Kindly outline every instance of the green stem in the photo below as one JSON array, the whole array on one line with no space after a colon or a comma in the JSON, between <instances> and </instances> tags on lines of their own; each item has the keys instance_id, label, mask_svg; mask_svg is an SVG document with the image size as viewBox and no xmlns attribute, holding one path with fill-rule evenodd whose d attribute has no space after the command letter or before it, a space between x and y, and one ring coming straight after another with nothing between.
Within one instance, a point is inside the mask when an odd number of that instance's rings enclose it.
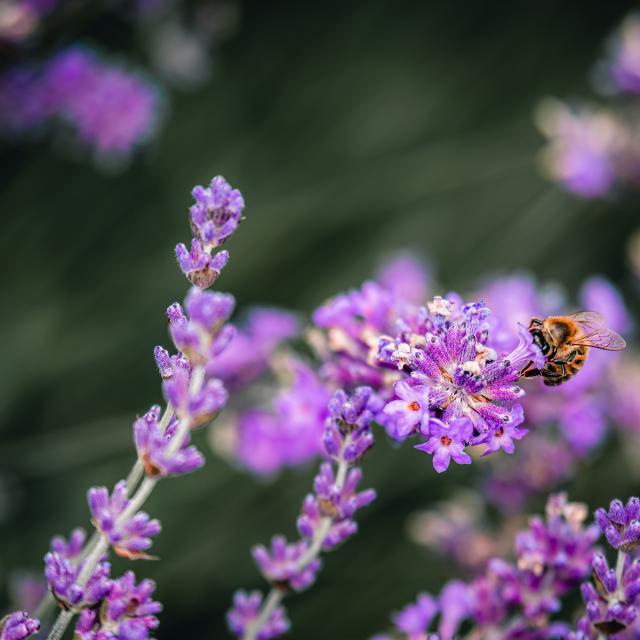
<instances>
[{"instance_id":1,"label":"green stem","mask_svg":"<svg viewBox=\"0 0 640 640\"><path fill-rule=\"evenodd\" d=\"M46 640L59 640L63 635L72 619L75 615L73 611L69 611L65 610L60 613Z\"/></svg>"}]
</instances>

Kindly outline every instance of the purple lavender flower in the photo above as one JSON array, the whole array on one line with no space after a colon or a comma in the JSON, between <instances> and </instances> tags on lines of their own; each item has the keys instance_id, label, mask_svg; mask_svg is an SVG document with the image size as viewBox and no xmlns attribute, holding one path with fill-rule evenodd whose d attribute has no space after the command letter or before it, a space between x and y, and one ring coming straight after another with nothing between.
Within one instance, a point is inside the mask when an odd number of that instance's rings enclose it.
<instances>
[{"instance_id":1,"label":"purple lavender flower","mask_svg":"<svg viewBox=\"0 0 640 640\"><path fill-rule=\"evenodd\" d=\"M586 506L567 502L565 495L550 496L547 506L546 519L532 518L529 530L519 533L516 542L517 563L513 565L500 559L491 560L483 573L469 583L451 581L444 588L438 600L437 608L441 613L439 621L439 639L450 640L456 637L463 621L468 620L474 625L470 637L476 638L493 637L508 640L539 640L566 637L570 634L567 625L550 619L560 608L559 598L578 585L590 572L595 550L593 546L598 534L596 527L585 527ZM416 633L416 638L425 638L436 608L428 596L424 603L424 616L413 605L406 610L408 623L416 623L415 629L398 627L405 634ZM640 570L634 569L629 578L629 594L640 593ZM604 572L608 585L613 586L608 571Z\"/></svg>"},{"instance_id":2,"label":"purple lavender flower","mask_svg":"<svg viewBox=\"0 0 640 640\"><path fill-rule=\"evenodd\" d=\"M156 123L159 104L158 92L151 83L132 73L100 61L96 55L84 49L72 48L62 52L50 63L43 80L57 95L59 114L73 126L82 140L94 148L100 154L126 154L149 137Z\"/></svg>"},{"instance_id":3,"label":"purple lavender flower","mask_svg":"<svg viewBox=\"0 0 640 640\"><path fill-rule=\"evenodd\" d=\"M42 600L47 595L46 583L41 573L22 570L11 571L9 582L9 593L11 602L18 610L35 611Z\"/></svg>"},{"instance_id":4,"label":"purple lavender flower","mask_svg":"<svg viewBox=\"0 0 640 640\"><path fill-rule=\"evenodd\" d=\"M270 359L275 350L285 341L296 336L299 330L298 321L292 313L277 309L257 307L249 312L245 324L238 330L227 348L207 364L207 374L222 379L230 389L236 389L252 382L262 375L270 364Z\"/></svg>"},{"instance_id":5,"label":"purple lavender flower","mask_svg":"<svg viewBox=\"0 0 640 640\"><path fill-rule=\"evenodd\" d=\"M144 552L152 545L151 538L159 533L161 529L160 522L156 519L152 519L144 512L138 511L137 513L127 514L123 521L123 516L130 503L127 494L126 482L122 480L115 485L113 492L110 497L106 487L95 487L90 489L88 493L88 501L94 524L99 531L105 536L118 555L133 558L150 558Z\"/></svg>"},{"instance_id":6,"label":"purple lavender flower","mask_svg":"<svg viewBox=\"0 0 640 640\"><path fill-rule=\"evenodd\" d=\"M7 615L0 620L0 640L23 640L37 633L40 627L39 620L30 618L27 612L22 611L18 611Z\"/></svg>"},{"instance_id":7,"label":"purple lavender flower","mask_svg":"<svg viewBox=\"0 0 640 640\"><path fill-rule=\"evenodd\" d=\"M156 346L154 349L154 356L160 375L164 379L171 378L176 371L185 371L189 377L191 374L191 365L188 358L181 353L172 355L171 356L167 350L160 346Z\"/></svg>"},{"instance_id":8,"label":"purple lavender flower","mask_svg":"<svg viewBox=\"0 0 640 640\"><path fill-rule=\"evenodd\" d=\"M324 446L328 455L335 459L343 458L348 464L352 464L364 455L373 444L373 436L370 431L370 424L374 416L381 407L379 399L370 387L358 387L350 397L343 389L336 390L329 404L330 416L327 420L324 438Z\"/></svg>"},{"instance_id":9,"label":"purple lavender flower","mask_svg":"<svg viewBox=\"0 0 640 640\"><path fill-rule=\"evenodd\" d=\"M387 404L384 408L384 413L392 417L397 438L401 439L420 430L424 422L429 420L430 416L429 403L429 392L428 388L420 384L413 385L403 380L397 382L394 386L395 395L398 399Z\"/></svg>"},{"instance_id":10,"label":"purple lavender flower","mask_svg":"<svg viewBox=\"0 0 640 640\"><path fill-rule=\"evenodd\" d=\"M188 357L192 365L204 364L222 352L233 338L230 328L223 328L226 321L232 312L236 301L231 295L217 292L206 292L194 287L189 293L185 301L188 318L178 303L171 305L166 312L170 323L170 332L176 348Z\"/></svg>"},{"instance_id":11,"label":"purple lavender flower","mask_svg":"<svg viewBox=\"0 0 640 640\"><path fill-rule=\"evenodd\" d=\"M406 635L408 640L421 640L425 635L432 621L438 612L439 608L438 604L434 598L426 593L420 593L417 597L416 602L408 605L399 612L393 615L392 619L396 628Z\"/></svg>"},{"instance_id":12,"label":"purple lavender flower","mask_svg":"<svg viewBox=\"0 0 640 640\"><path fill-rule=\"evenodd\" d=\"M410 253L400 253L383 264L377 271L376 280L381 286L391 292L394 300L413 305L419 305L424 303L431 285L431 275L425 264L416 256Z\"/></svg>"},{"instance_id":13,"label":"purple lavender flower","mask_svg":"<svg viewBox=\"0 0 640 640\"><path fill-rule=\"evenodd\" d=\"M438 631L442 640L451 640L455 635L462 621L469 615L471 594L468 586L460 581L453 580L447 583L441 594L438 602L441 613Z\"/></svg>"},{"instance_id":14,"label":"purple lavender flower","mask_svg":"<svg viewBox=\"0 0 640 640\"><path fill-rule=\"evenodd\" d=\"M313 314L314 324L321 330L311 334L314 348L318 351L324 362L320 373L337 386L352 387L365 384L373 387L377 390L382 389L388 379L394 374L380 369L375 360L381 336L393 332L400 311L394 305L394 298L389 290L374 282L365 282L360 289L338 295L316 310Z\"/></svg>"},{"instance_id":15,"label":"purple lavender flower","mask_svg":"<svg viewBox=\"0 0 640 640\"><path fill-rule=\"evenodd\" d=\"M51 551L68 560L76 560L80 555L84 548L86 540L86 532L83 528L79 527L73 530L70 535L68 541L61 536L55 536L51 541L50 547Z\"/></svg>"},{"instance_id":16,"label":"purple lavender flower","mask_svg":"<svg viewBox=\"0 0 640 640\"><path fill-rule=\"evenodd\" d=\"M371 503L376 497L376 492L370 489L360 492L356 491L362 476L362 471L358 468L351 469L348 473L342 487L338 487L332 466L328 463L323 463L314 481L314 489L320 508L324 515L336 519L351 518L357 510Z\"/></svg>"},{"instance_id":17,"label":"purple lavender flower","mask_svg":"<svg viewBox=\"0 0 640 640\"><path fill-rule=\"evenodd\" d=\"M608 635L620 632L632 624L637 617L640 591L640 561L626 559L624 566L621 581L614 570L609 568L607 561L603 554L597 553L593 560L593 578L596 586L589 582L582 585L582 594L586 605L587 615L592 625L599 631Z\"/></svg>"},{"instance_id":18,"label":"purple lavender flower","mask_svg":"<svg viewBox=\"0 0 640 640\"><path fill-rule=\"evenodd\" d=\"M191 283L195 286L201 289L205 289L211 286L219 276L228 261L229 255L227 251L220 251L213 256L203 248L202 244L199 240L194 238L192 241L190 250L182 243L178 244L175 249L178 262L181 269Z\"/></svg>"},{"instance_id":19,"label":"purple lavender flower","mask_svg":"<svg viewBox=\"0 0 640 640\"><path fill-rule=\"evenodd\" d=\"M608 511L601 508L597 510L595 516L597 524L609 543L613 548L628 552L633 550L640 546L640 499L636 497L631 497L625 506L620 500L613 500L610 504Z\"/></svg>"},{"instance_id":20,"label":"purple lavender flower","mask_svg":"<svg viewBox=\"0 0 640 640\"><path fill-rule=\"evenodd\" d=\"M276 610L283 596L291 590L298 591L312 584L320 567L319 553L323 550L330 550L358 530L352 517L356 510L370 503L376 497L373 491L356 492L360 477L359 470L349 468L371 444L368 437L375 397L371 389L360 387L350 397L342 389L336 392L329 403L330 416L327 420L330 437L325 439L325 446L330 456L337 464L337 471L332 471L330 462L322 466L315 482L315 494L306 497L298 525L303 540L289 544L283 536L273 536L270 553L264 546L255 547L252 554L264 575L272 584L272 589L264 605L259 594L237 593L228 618L231 629L238 635L244 635L249 628L249 638L273 637L284 630L273 630L271 610ZM365 447L358 443L364 439L369 443ZM280 620L285 615L283 610L279 615Z\"/></svg>"},{"instance_id":21,"label":"purple lavender flower","mask_svg":"<svg viewBox=\"0 0 640 640\"><path fill-rule=\"evenodd\" d=\"M637 15L631 15L623 23L614 46L612 59L609 64L611 77L620 91L636 94L640 93L640 20Z\"/></svg>"},{"instance_id":22,"label":"purple lavender flower","mask_svg":"<svg viewBox=\"0 0 640 640\"><path fill-rule=\"evenodd\" d=\"M472 439L473 427L470 420L466 418L459 418L447 424L432 417L429 423L428 429L429 439L425 442L415 446L416 449L433 454L433 467L439 473L446 471L452 458L458 464L471 464L471 457L463 450ZM489 437L493 437L494 432L490 432ZM501 425L498 429L504 429Z\"/></svg>"},{"instance_id":23,"label":"purple lavender flower","mask_svg":"<svg viewBox=\"0 0 640 640\"><path fill-rule=\"evenodd\" d=\"M551 177L559 181L569 190L580 197L589 198L601 197L610 191L616 180L616 164L627 136L623 126L613 115L605 111L593 112L586 109L574 111L558 101L549 100L541 108L538 117L540 128L549 139L549 144L544 156L545 166Z\"/></svg>"},{"instance_id":24,"label":"purple lavender flower","mask_svg":"<svg viewBox=\"0 0 640 640\"><path fill-rule=\"evenodd\" d=\"M147 476L152 477L175 475L180 475L191 472L201 467L204 463L204 459L201 453L193 446L189 446L189 434L186 435L181 445L176 451L172 451L171 445L178 423L174 420L165 431L160 425L160 406L154 406L141 418L137 419L134 425L134 439L138 456L142 462Z\"/></svg>"},{"instance_id":25,"label":"purple lavender flower","mask_svg":"<svg viewBox=\"0 0 640 640\"><path fill-rule=\"evenodd\" d=\"M245 206L243 197L237 189L233 189L221 175L212 179L209 187L196 186L191 192L196 203L190 207L190 217L193 234L206 248L218 247L234 233L242 219L242 214Z\"/></svg>"},{"instance_id":26,"label":"purple lavender flower","mask_svg":"<svg viewBox=\"0 0 640 640\"><path fill-rule=\"evenodd\" d=\"M324 431L330 392L311 367L294 358L287 358L280 362L282 373L291 383L277 392L269 409L254 409L242 411L237 418L233 428L234 456L241 464L255 473L263 475L273 473L284 467L299 465L319 455L323 450L322 438Z\"/></svg>"},{"instance_id":27,"label":"purple lavender flower","mask_svg":"<svg viewBox=\"0 0 640 640\"><path fill-rule=\"evenodd\" d=\"M60 605L65 609L80 608L96 605L110 592L112 585L110 578L110 563L101 561L95 568L86 584L81 587L78 583L78 579L83 567L84 562L75 563L54 552L50 552L45 555L45 573L51 592Z\"/></svg>"},{"instance_id":28,"label":"purple lavender flower","mask_svg":"<svg viewBox=\"0 0 640 640\"><path fill-rule=\"evenodd\" d=\"M362 475L359 469L351 469L339 484L330 464L324 463L314 481L314 493L306 496L303 506L303 511L297 522L298 530L303 537L312 540L316 538L320 529L326 527L321 548L327 550L333 549L357 532L357 523L352 519L356 511L372 502L376 496L375 490L356 491ZM351 465L362 457L373 444L373 438L369 427L373 413L371 407L376 407L377 399L370 388L360 387L350 397L342 390L336 391L329 404L331 417L327 418L327 423L324 441L325 448L330 457L342 464Z\"/></svg>"},{"instance_id":29,"label":"purple lavender flower","mask_svg":"<svg viewBox=\"0 0 640 640\"><path fill-rule=\"evenodd\" d=\"M156 124L159 105L158 91L152 84L135 74L103 61L96 54L81 48L73 47L57 54L47 63L38 68L10 70L0 83L0 118L5 126L19 132L41 125L55 116L69 124L83 142L93 148L100 155L126 155L150 136Z\"/></svg>"},{"instance_id":30,"label":"purple lavender flower","mask_svg":"<svg viewBox=\"0 0 640 640\"><path fill-rule=\"evenodd\" d=\"M177 415L180 419L189 421L190 427L194 429L210 422L213 418L225 405L228 398L228 394L221 381L216 379L207 380L201 389L195 392L191 390L191 378L189 373L184 370L176 370L171 378L165 380L163 387L167 399L172 403Z\"/></svg>"},{"instance_id":31,"label":"purple lavender flower","mask_svg":"<svg viewBox=\"0 0 640 640\"><path fill-rule=\"evenodd\" d=\"M239 590L234 595L232 608L227 615L227 620L229 628L237 637L243 637L250 625L257 619L261 609L263 599L261 592L255 591L249 593ZM290 626L283 607L277 607L257 634L257 640L268 640L286 633Z\"/></svg>"},{"instance_id":32,"label":"purple lavender flower","mask_svg":"<svg viewBox=\"0 0 640 640\"><path fill-rule=\"evenodd\" d=\"M380 340L379 357L382 363L394 364L408 375L404 383L396 383L396 389L402 396L402 401L389 402L383 412L396 420L395 434L408 434L420 422L420 431L430 439L416 448L436 455L433 466L440 472L448 468L451 458L463 465L472 461L463 448L471 444L488 444L487 454L503 447L512 451L513 440L523 436L524 432L515 428L522 422L521 409L513 403L525 393L516 384L522 369L531 362L542 365L543 356L524 327L520 328L518 345L501 358L489 345L489 309L482 303L462 305L456 297L447 300L437 297L422 314L419 332L402 330L393 341Z\"/></svg>"},{"instance_id":33,"label":"purple lavender flower","mask_svg":"<svg viewBox=\"0 0 640 640\"><path fill-rule=\"evenodd\" d=\"M155 589L155 583L150 580L144 580L137 584L134 573L129 571L113 582L111 590L103 602L99 614L96 610L88 609L83 611L76 626L76 637L80 640L146 640L159 623L156 614L162 610L161 604L150 597Z\"/></svg>"},{"instance_id":34,"label":"purple lavender flower","mask_svg":"<svg viewBox=\"0 0 640 640\"><path fill-rule=\"evenodd\" d=\"M300 567L300 561L308 551L309 547L306 541L301 541L289 544L283 536L273 536L271 544L271 553L262 545L255 546L252 551L253 556L259 568L266 580L270 582L279 589L299 591L306 589L314 582L321 565L320 559L315 559Z\"/></svg>"},{"instance_id":35,"label":"purple lavender flower","mask_svg":"<svg viewBox=\"0 0 640 640\"><path fill-rule=\"evenodd\" d=\"M485 456L501 449L508 454L513 454L515 450L514 440L520 440L528 433L528 429L521 429L517 428L524 422L524 413L521 406L517 405L513 411L513 418L512 422L506 424L489 433L480 435L474 440L473 444L486 444L487 448L483 455Z\"/></svg>"},{"instance_id":36,"label":"purple lavender flower","mask_svg":"<svg viewBox=\"0 0 640 640\"><path fill-rule=\"evenodd\" d=\"M304 500L302 512L297 521L297 527L300 535L310 540L312 540L324 523L327 516L314 495L310 494ZM332 520L322 544L322 550L328 551L335 548L357 533L358 529L357 523L351 518Z\"/></svg>"}]
</instances>

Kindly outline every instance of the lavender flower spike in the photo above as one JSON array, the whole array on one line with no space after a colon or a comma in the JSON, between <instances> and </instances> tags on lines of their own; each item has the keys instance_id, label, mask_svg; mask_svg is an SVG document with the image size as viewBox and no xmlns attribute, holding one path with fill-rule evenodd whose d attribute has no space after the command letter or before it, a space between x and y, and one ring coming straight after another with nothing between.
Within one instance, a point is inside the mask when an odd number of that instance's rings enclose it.
<instances>
[{"instance_id":1,"label":"lavender flower spike","mask_svg":"<svg viewBox=\"0 0 640 640\"><path fill-rule=\"evenodd\" d=\"M0 620L0 640L23 640L37 633L40 627L39 620L30 618L27 612L17 611L6 616Z\"/></svg>"},{"instance_id":2,"label":"lavender flower spike","mask_svg":"<svg viewBox=\"0 0 640 640\"><path fill-rule=\"evenodd\" d=\"M130 502L127 496L126 482L122 480L115 485L113 492L110 497L106 487L98 487L90 489L88 493L88 501L94 524L113 547L115 552L123 557L136 558L150 558L145 552L151 545L151 538L161 531L159 520L151 519L145 512L129 513L128 509Z\"/></svg>"},{"instance_id":3,"label":"lavender flower spike","mask_svg":"<svg viewBox=\"0 0 640 640\"><path fill-rule=\"evenodd\" d=\"M369 387L360 387L350 396L338 389L330 401L324 443L327 454L338 465L334 472L331 463L323 463L314 483L315 494L310 494L305 498L302 515L298 518L298 529L304 540L289 544L283 536L274 536L270 551L263 545L253 549L254 558L265 577L273 586L264 603L258 593L246 594L240 591L234 596L234 605L228 615L229 629L244 640L256 640L276 637L288 629L280 603L286 592L302 590L312 584L321 564L318 556L322 550L331 550L358 530L353 516L358 509L372 502L376 498L373 490L358 492L357 487L361 478L360 469L349 469L373 444L370 425L375 412L380 410L381 402Z\"/></svg>"},{"instance_id":4,"label":"lavender flower spike","mask_svg":"<svg viewBox=\"0 0 640 640\"><path fill-rule=\"evenodd\" d=\"M75 632L76 640L146 640L159 623L156 617L162 606L150 598L155 586L150 580L137 584L131 571L115 581L109 578L110 566L106 561L111 546L116 554L131 559L150 559L146 552L161 529L160 523L141 510L146 500L158 484L158 478L187 473L201 467L204 461L199 451L190 444L190 431L212 418L227 402L227 392L221 381L207 372L207 365L224 350L234 336L234 329L226 323L236 301L228 294L206 292L194 286L185 300L186 314L178 303L172 304L167 311L171 334L179 352L173 355L160 346L155 348L154 355L168 403L161 417L161 407L154 406L134 423L134 438L138 459L126 479L117 483L110 495L106 487L92 487L86 496L96 532L86 545L84 531L75 531L68 542L61 538L54 539L51 552L45 558L47 577L51 591L62 609L50 630L47 640L61 640L74 616L80 613ZM230 188L222 178L215 178L209 190L195 189L197 203L192 210L191 223L196 235L191 256L185 257L178 251L182 268L188 271L206 266L219 272L229 258L226 251L211 257L210 251L233 233L239 221L243 205L241 194ZM200 286L211 284L194 278Z\"/></svg>"},{"instance_id":5,"label":"lavender flower spike","mask_svg":"<svg viewBox=\"0 0 640 640\"><path fill-rule=\"evenodd\" d=\"M244 207L244 201L239 191L232 188L223 177L218 176L212 179L209 187L196 186L192 192L195 202L190 209L190 219L193 236L190 251L183 242L176 246L176 256L181 269L191 283L200 289L206 289L213 284L228 261L229 255L227 251L212 252L226 241L236 230L241 220Z\"/></svg>"}]
</instances>

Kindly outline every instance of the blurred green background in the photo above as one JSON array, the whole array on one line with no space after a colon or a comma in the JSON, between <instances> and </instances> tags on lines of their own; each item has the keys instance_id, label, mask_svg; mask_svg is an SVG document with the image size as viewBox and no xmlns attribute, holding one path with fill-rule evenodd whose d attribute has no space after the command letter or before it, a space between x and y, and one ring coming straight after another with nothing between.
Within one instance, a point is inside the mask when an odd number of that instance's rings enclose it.
<instances>
[{"instance_id":1,"label":"blurred green background","mask_svg":"<svg viewBox=\"0 0 640 640\"><path fill-rule=\"evenodd\" d=\"M382 254L409 246L430 257L445 288L467 289L484 273L524 268L572 287L592 272L602 272L633 295L625 260L625 241L639 224L636 202L578 202L540 176L536 156L542 142L531 120L536 104L544 96L570 97L590 94L588 73L607 36L634 3L590 1L398 2L259 2L242 2L238 33L217 50L215 78L202 90L172 96L161 135L122 174L106 175L46 142L2 147L0 260L2 265L0 424L0 580L17 567L39 569L51 535L88 522L85 493L91 484L111 485L128 471L132 461L131 426L133 417L161 398L151 351L155 344L167 344L164 308L185 294L185 281L174 264L173 245L190 237L186 215L191 187L221 173L244 193L248 219L229 246L233 258L218 285L236 295L240 308L260 302L309 311L330 294L363 281ZM235 587L263 587L248 548L278 531L292 536L298 507L311 482L314 470L284 472L273 484L258 483L207 451L208 463L198 474L162 484L147 506L165 527L154 548L163 560L134 566L139 574L155 578L165 608L157 638L215 638L226 636L224 616ZM365 463L365 479L381 496L360 518L361 534L327 558L316 587L288 602L294 638L361 638L386 627L389 613L423 589L437 590L451 570L448 560L420 550L404 535L407 515L473 481L474 473L454 468L442 478L411 447L395 450L383 438ZM74 24L56 24L48 45L91 37L108 50L140 59L137 38L104 19L98 2ZM572 492L594 505L629 487L612 457L604 455Z\"/></svg>"}]
</instances>

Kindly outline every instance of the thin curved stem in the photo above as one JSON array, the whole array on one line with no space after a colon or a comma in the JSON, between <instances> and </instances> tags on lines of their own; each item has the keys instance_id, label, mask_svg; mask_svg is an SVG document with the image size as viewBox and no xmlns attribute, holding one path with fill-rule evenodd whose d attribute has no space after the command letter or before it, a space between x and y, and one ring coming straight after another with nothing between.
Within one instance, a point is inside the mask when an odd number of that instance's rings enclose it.
<instances>
[{"instance_id":1,"label":"thin curved stem","mask_svg":"<svg viewBox=\"0 0 640 640\"><path fill-rule=\"evenodd\" d=\"M74 615L75 615L73 611L67 610L69 611L61 611L54 625L48 635L46 640L58 640L62 637Z\"/></svg>"}]
</instances>

